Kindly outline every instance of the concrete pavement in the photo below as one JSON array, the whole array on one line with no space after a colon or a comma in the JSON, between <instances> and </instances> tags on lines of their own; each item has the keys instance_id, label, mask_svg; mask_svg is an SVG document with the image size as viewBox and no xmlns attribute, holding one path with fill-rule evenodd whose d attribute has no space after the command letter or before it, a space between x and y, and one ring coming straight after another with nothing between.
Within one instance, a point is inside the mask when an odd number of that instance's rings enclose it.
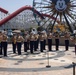
<instances>
[{"instance_id":1,"label":"concrete pavement","mask_svg":"<svg viewBox=\"0 0 76 75\"><path fill-rule=\"evenodd\" d=\"M0 56L0 75L73 75L73 67L72 62L75 62L76 64L76 57L74 51L74 47L69 47L69 51L65 51L65 47L64 46L60 46L59 49L59 51L55 51L55 46L52 47L53 51L49 52L48 51L47 45L46 47L46 51L45 49L43 53L39 53L41 52L39 51L34 52L34 54L30 54L29 50L28 49L28 53L25 53L22 46L22 55L14 54L13 54L12 50L12 46L10 43L8 46L8 57L6 57ZM51 66L50 68L46 68L46 67L48 64L48 53L49 55L49 65Z\"/></svg>"}]
</instances>

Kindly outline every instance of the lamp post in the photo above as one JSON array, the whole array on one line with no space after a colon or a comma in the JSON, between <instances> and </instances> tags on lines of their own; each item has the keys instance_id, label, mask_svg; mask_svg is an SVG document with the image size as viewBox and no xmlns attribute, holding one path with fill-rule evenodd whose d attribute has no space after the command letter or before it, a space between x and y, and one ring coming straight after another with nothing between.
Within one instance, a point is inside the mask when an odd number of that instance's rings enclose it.
<instances>
[{"instance_id":1,"label":"lamp post","mask_svg":"<svg viewBox=\"0 0 76 75\"><path fill-rule=\"evenodd\" d=\"M46 68L50 68L51 66L49 64L49 50L47 53L47 64Z\"/></svg>"},{"instance_id":2,"label":"lamp post","mask_svg":"<svg viewBox=\"0 0 76 75\"><path fill-rule=\"evenodd\" d=\"M75 63L73 61L72 65L73 63L73 75L75 75Z\"/></svg>"}]
</instances>

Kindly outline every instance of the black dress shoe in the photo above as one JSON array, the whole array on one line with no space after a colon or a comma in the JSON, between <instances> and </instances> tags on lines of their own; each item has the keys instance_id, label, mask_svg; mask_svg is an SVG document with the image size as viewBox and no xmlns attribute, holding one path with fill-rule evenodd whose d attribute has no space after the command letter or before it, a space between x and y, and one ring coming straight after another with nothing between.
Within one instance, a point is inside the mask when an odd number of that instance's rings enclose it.
<instances>
[{"instance_id":1,"label":"black dress shoe","mask_svg":"<svg viewBox=\"0 0 76 75\"><path fill-rule=\"evenodd\" d=\"M67 51L69 50L64 50Z\"/></svg>"},{"instance_id":2,"label":"black dress shoe","mask_svg":"<svg viewBox=\"0 0 76 75\"><path fill-rule=\"evenodd\" d=\"M57 52L59 49L56 49Z\"/></svg>"},{"instance_id":3,"label":"black dress shoe","mask_svg":"<svg viewBox=\"0 0 76 75\"><path fill-rule=\"evenodd\" d=\"M48 50L51 51L53 50Z\"/></svg>"},{"instance_id":4,"label":"black dress shoe","mask_svg":"<svg viewBox=\"0 0 76 75\"><path fill-rule=\"evenodd\" d=\"M7 57L7 55L6 55L3 57Z\"/></svg>"}]
</instances>

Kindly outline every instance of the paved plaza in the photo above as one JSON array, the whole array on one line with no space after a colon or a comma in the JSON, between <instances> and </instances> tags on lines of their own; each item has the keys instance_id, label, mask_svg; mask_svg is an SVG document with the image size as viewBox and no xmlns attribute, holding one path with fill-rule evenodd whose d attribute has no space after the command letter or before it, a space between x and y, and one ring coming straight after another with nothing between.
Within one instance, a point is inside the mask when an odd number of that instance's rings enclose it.
<instances>
[{"instance_id":1,"label":"paved plaza","mask_svg":"<svg viewBox=\"0 0 76 75\"><path fill-rule=\"evenodd\" d=\"M41 52L39 50L35 52L33 53L35 54L30 54L29 50L28 49L28 53L25 53L22 46L22 55L14 54L13 54L12 50L12 46L10 43L8 46L8 57L6 57L0 56L0 75L73 75L73 67L72 62L75 62L76 64L76 57L74 51L74 47L69 47L69 51L65 51L65 47L64 46L60 46L59 49L59 51L55 51L55 46L53 45L52 49L54 50L50 52L49 53L46 45L46 51L45 49L43 53L39 53ZM49 55L49 65L51 66L50 68L46 68L46 67L48 64L48 53Z\"/></svg>"}]
</instances>

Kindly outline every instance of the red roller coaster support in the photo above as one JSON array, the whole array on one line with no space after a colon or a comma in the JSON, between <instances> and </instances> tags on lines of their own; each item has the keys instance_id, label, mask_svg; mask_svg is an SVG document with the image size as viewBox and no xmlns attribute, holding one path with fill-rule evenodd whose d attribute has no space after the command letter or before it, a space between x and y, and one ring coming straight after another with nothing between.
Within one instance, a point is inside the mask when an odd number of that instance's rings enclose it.
<instances>
[{"instance_id":1,"label":"red roller coaster support","mask_svg":"<svg viewBox=\"0 0 76 75\"><path fill-rule=\"evenodd\" d=\"M8 13L8 11L0 7L0 11L6 14Z\"/></svg>"},{"instance_id":2,"label":"red roller coaster support","mask_svg":"<svg viewBox=\"0 0 76 75\"><path fill-rule=\"evenodd\" d=\"M52 17L50 15L47 15L47 14L40 14L38 11L32 8L31 6L24 6L24 7L22 7L2 20L0 21L0 26L4 24L14 17L23 11L25 10L31 10L32 11L34 10L35 13L37 13L42 18L40 15L46 16L46 17L50 17L54 19L56 18ZM39 14L38 13L39 13Z\"/></svg>"}]
</instances>

